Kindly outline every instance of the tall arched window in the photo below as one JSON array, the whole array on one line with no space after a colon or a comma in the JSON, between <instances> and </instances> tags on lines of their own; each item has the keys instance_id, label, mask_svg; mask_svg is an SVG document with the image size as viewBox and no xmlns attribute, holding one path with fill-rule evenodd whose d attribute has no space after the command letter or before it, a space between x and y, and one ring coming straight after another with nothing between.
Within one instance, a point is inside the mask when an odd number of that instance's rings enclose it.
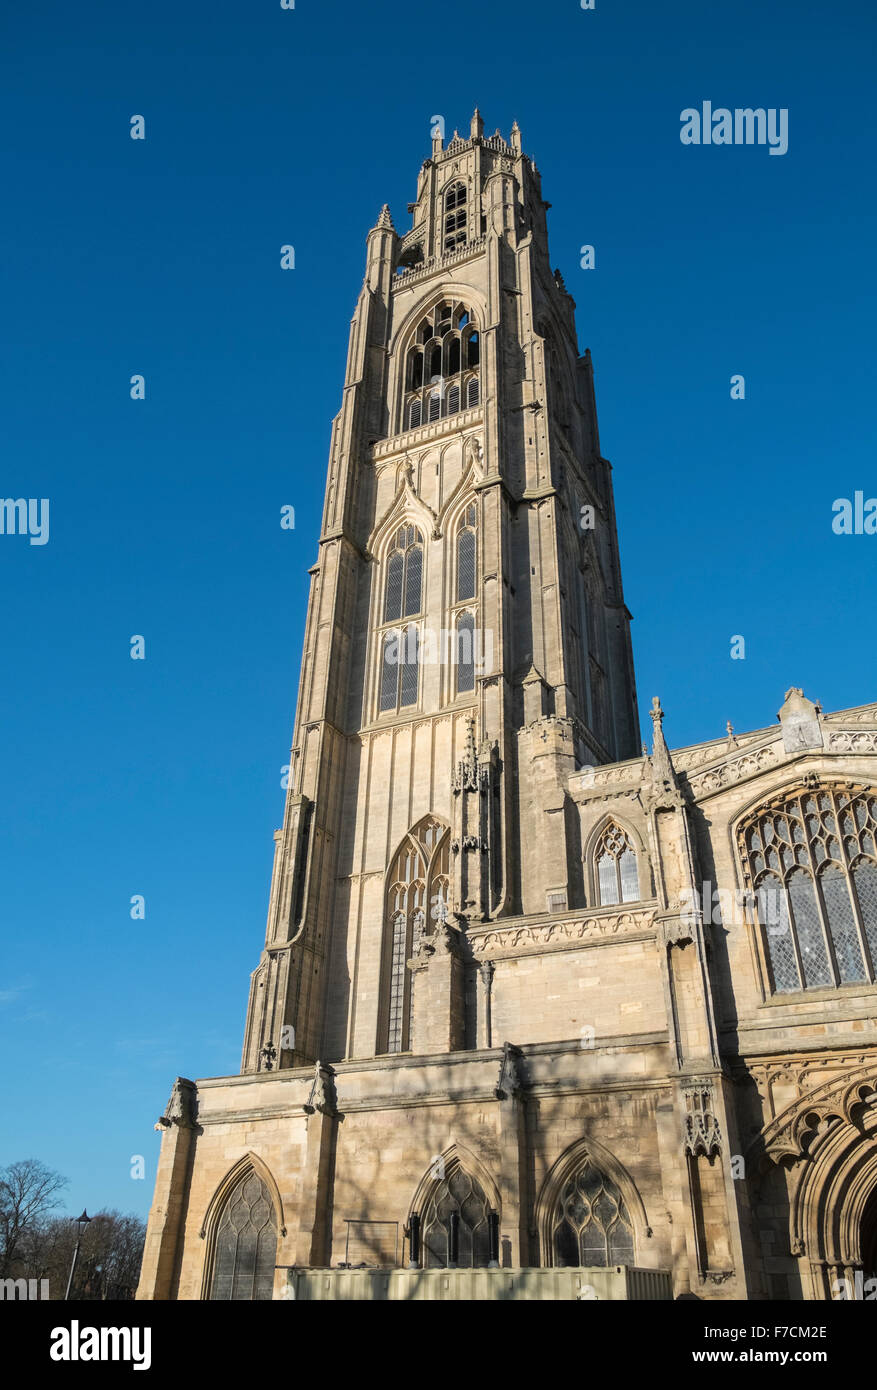
<instances>
[{"instance_id":1,"label":"tall arched window","mask_svg":"<svg viewBox=\"0 0 877 1390\"><path fill-rule=\"evenodd\" d=\"M457 692L462 694L475 691L475 618L470 612L464 612L458 619L456 629L456 648Z\"/></svg>"},{"instance_id":2,"label":"tall arched window","mask_svg":"<svg viewBox=\"0 0 877 1390\"><path fill-rule=\"evenodd\" d=\"M466 190L463 182L455 181L444 195L443 250L449 252L466 243Z\"/></svg>"},{"instance_id":3,"label":"tall arched window","mask_svg":"<svg viewBox=\"0 0 877 1390\"><path fill-rule=\"evenodd\" d=\"M872 790L837 785L785 793L749 817L740 827L740 843L745 875L752 890L774 991L789 992L871 982L877 978L877 798Z\"/></svg>"},{"instance_id":4,"label":"tall arched window","mask_svg":"<svg viewBox=\"0 0 877 1390\"><path fill-rule=\"evenodd\" d=\"M423 544L421 534L411 525L402 525L397 532L388 555L384 613L384 622L417 615L421 610L423 555Z\"/></svg>"},{"instance_id":5,"label":"tall arched window","mask_svg":"<svg viewBox=\"0 0 877 1390\"><path fill-rule=\"evenodd\" d=\"M419 677L420 655L419 633L416 624L409 624L403 628L387 630L382 634L379 708L381 713L408 707L417 704Z\"/></svg>"},{"instance_id":6,"label":"tall arched window","mask_svg":"<svg viewBox=\"0 0 877 1390\"><path fill-rule=\"evenodd\" d=\"M405 369L405 388L402 412L402 429L411 428L454 415L479 403L479 379L480 345L478 331L468 308L460 301L441 300L420 323L409 341Z\"/></svg>"},{"instance_id":7,"label":"tall arched window","mask_svg":"<svg viewBox=\"0 0 877 1390\"><path fill-rule=\"evenodd\" d=\"M421 1217L422 1262L425 1268L486 1268L491 1261L491 1209L481 1184L459 1164L455 1164L434 1189Z\"/></svg>"},{"instance_id":8,"label":"tall arched window","mask_svg":"<svg viewBox=\"0 0 877 1390\"><path fill-rule=\"evenodd\" d=\"M583 1165L565 1184L555 1207L552 1225L553 1260L556 1267L608 1267L614 1265L631 1265L634 1259L633 1225L618 1186L587 1158Z\"/></svg>"},{"instance_id":9,"label":"tall arched window","mask_svg":"<svg viewBox=\"0 0 877 1390\"><path fill-rule=\"evenodd\" d=\"M600 905L609 905L640 900L639 874L636 851L628 834L614 822L610 822L603 831L596 848L595 859Z\"/></svg>"},{"instance_id":10,"label":"tall arched window","mask_svg":"<svg viewBox=\"0 0 877 1390\"><path fill-rule=\"evenodd\" d=\"M241 1176L228 1195L217 1228L209 1300L232 1300L237 1301L268 1300L272 1298L277 1241L276 1217L272 1200L265 1182L252 1168Z\"/></svg>"},{"instance_id":11,"label":"tall arched window","mask_svg":"<svg viewBox=\"0 0 877 1390\"><path fill-rule=\"evenodd\" d=\"M446 827L432 817L427 817L407 834L390 867L386 901L386 1023L385 1050L391 1053L409 1050L411 976L406 964L418 947L422 936L432 934L436 922L446 918L448 909L450 836Z\"/></svg>"},{"instance_id":12,"label":"tall arched window","mask_svg":"<svg viewBox=\"0 0 877 1390\"><path fill-rule=\"evenodd\" d=\"M457 539L457 601L473 599L476 595L476 506L472 503L466 507L461 519Z\"/></svg>"}]
</instances>

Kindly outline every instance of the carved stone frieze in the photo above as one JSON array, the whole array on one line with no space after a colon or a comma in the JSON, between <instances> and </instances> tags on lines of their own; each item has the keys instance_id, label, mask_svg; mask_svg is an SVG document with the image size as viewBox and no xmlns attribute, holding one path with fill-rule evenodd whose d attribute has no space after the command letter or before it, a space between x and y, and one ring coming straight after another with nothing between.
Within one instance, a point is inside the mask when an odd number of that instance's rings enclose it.
<instances>
[{"instance_id":1,"label":"carved stone frieze","mask_svg":"<svg viewBox=\"0 0 877 1390\"><path fill-rule=\"evenodd\" d=\"M776 765L778 761L777 745L771 744L760 749L706 772L688 778L692 794L697 795L719 790Z\"/></svg>"},{"instance_id":2,"label":"carved stone frieze","mask_svg":"<svg viewBox=\"0 0 877 1390\"><path fill-rule=\"evenodd\" d=\"M657 908L632 910L569 921L496 928L491 930L470 932L468 937L473 954L478 959L517 955L549 949L569 949L588 941L650 932L654 930Z\"/></svg>"},{"instance_id":3,"label":"carved stone frieze","mask_svg":"<svg viewBox=\"0 0 877 1390\"><path fill-rule=\"evenodd\" d=\"M829 733L828 746L830 752L869 753L877 752L877 731L839 731Z\"/></svg>"}]
</instances>

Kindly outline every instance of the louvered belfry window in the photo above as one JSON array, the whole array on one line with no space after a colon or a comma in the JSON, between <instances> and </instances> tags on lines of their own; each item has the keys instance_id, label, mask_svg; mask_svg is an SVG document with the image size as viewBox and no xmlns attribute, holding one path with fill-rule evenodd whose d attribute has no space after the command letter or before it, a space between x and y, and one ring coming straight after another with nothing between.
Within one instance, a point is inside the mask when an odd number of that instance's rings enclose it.
<instances>
[{"instance_id":1,"label":"louvered belfry window","mask_svg":"<svg viewBox=\"0 0 877 1390\"><path fill-rule=\"evenodd\" d=\"M565 1184L555 1208L553 1231L553 1257L555 1266L603 1268L615 1265L631 1265L634 1259L633 1227L621 1193L616 1184L587 1159L576 1174Z\"/></svg>"},{"instance_id":2,"label":"louvered belfry window","mask_svg":"<svg viewBox=\"0 0 877 1390\"><path fill-rule=\"evenodd\" d=\"M740 829L740 843L748 885L752 889L774 991L782 993L875 982L877 974L877 794L873 789L834 785L787 792L749 816Z\"/></svg>"},{"instance_id":3,"label":"louvered belfry window","mask_svg":"<svg viewBox=\"0 0 877 1390\"><path fill-rule=\"evenodd\" d=\"M243 1175L233 1188L224 1206L217 1229L210 1300L240 1301L267 1300L272 1299L277 1241L276 1221L273 1203L266 1185L257 1173L251 1170Z\"/></svg>"}]
</instances>

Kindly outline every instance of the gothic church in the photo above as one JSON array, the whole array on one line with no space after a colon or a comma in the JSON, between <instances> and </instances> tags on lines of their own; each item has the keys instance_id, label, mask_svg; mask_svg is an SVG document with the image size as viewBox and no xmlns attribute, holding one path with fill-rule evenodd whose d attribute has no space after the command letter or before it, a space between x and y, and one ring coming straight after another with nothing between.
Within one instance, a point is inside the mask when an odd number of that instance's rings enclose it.
<instances>
[{"instance_id":1,"label":"gothic church","mask_svg":"<svg viewBox=\"0 0 877 1390\"><path fill-rule=\"evenodd\" d=\"M251 980L241 1074L177 1083L160 1123L161 1151L138 1296L142 1299L829 1298L877 1270L877 704L828 714L794 687L761 729L670 752L655 699L651 753L641 747L629 623L622 587L610 465L600 451L590 353L579 356L572 299L550 261L540 175L517 130L487 137L477 111L467 137L434 138L402 235L385 206L367 239L365 277L352 322L342 404L332 430L323 522L311 580L286 814L277 834L265 945Z\"/></svg>"}]
</instances>

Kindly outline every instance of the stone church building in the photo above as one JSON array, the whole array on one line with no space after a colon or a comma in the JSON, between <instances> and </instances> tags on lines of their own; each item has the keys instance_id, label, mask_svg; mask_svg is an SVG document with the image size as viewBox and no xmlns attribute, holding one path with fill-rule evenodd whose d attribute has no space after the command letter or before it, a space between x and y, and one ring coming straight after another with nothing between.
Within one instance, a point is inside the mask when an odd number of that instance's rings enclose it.
<instances>
[{"instance_id":1,"label":"stone church building","mask_svg":"<svg viewBox=\"0 0 877 1390\"><path fill-rule=\"evenodd\" d=\"M641 745L628 612L623 597L610 465L600 452L591 357L578 351L573 301L550 261L540 175L517 130L487 137L477 111L467 137L434 138L401 234L385 206L367 239L365 278L353 318L341 409L333 424L322 527L311 583L284 826L277 831L265 946L251 980L241 1074L177 1083L160 1123L161 1151L138 1296L143 1299L394 1298L834 1298L845 1279L860 1294L877 1261L877 704L829 714L793 687L760 729L670 751L658 700L651 702L652 751Z\"/></svg>"}]
</instances>

